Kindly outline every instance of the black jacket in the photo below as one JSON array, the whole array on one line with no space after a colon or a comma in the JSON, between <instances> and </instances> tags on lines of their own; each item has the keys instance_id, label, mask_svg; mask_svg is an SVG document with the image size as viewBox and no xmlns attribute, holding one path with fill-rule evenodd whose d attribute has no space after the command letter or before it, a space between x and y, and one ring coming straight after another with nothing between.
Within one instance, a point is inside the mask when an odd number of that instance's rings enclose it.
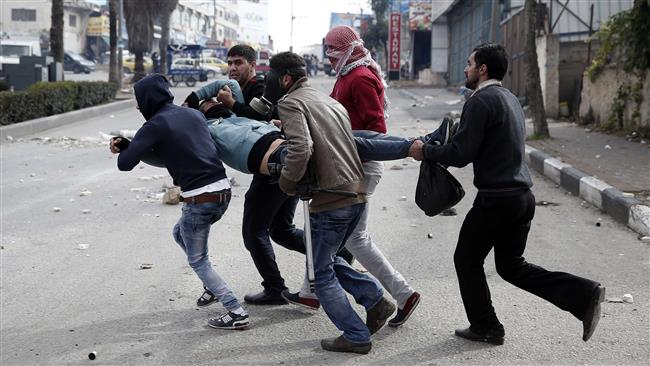
<instances>
[{"instance_id":1,"label":"black jacket","mask_svg":"<svg viewBox=\"0 0 650 366\"><path fill-rule=\"evenodd\" d=\"M447 165L461 167L473 162L474 176L474 184L479 190L479 195L511 195L526 190L532 186L530 174L525 162L525 128L524 113L516 97L506 88L493 84L477 91L464 105L458 130L447 145L439 146L425 144L424 158Z\"/></svg>"},{"instance_id":2,"label":"black jacket","mask_svg":"<svg viewBox=\"0 0 650 366\"><path fill-rule=\"evenodd\" d=\"M199 188L226 178L225 170L219 158L216 147L210 135L205 118L201 113L194 109L177 106L172 103L173 97L169 89L167 80L161 75L153 74L142 79L134 85L135 95L140 111L147 121L143 125L137 132L127 148L121 151L118 160L118 168L124 171L132 170L141 160L146 155L154 151L167 168L174 181L184 192Z\"/></svg>"},{"instance_id":3,"label":"black jacket","mask_svg":"<svg viewBox=\"0 0 650 366\"><path fill-rule=\"evenodd\" d=\"M250 118L256 120L265 120L266 116L258 113L249 105L253 98L259 98L263 95L264 89L264 78L256 76L250 79L242 89L242 93L244 98L244 104L236 101L233 106L232 110L237 116Z\"/></svg>"}]
</instances>

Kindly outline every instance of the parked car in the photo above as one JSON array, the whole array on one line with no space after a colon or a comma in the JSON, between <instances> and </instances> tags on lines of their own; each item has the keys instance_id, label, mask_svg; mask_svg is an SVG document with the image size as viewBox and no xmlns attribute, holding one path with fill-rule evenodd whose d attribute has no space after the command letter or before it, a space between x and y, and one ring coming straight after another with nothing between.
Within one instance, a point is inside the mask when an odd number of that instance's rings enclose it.
<instances>
[{"instance_id":1,"label":"parked car","mask_svg":"<svg viewBox=\"0 0 650 366\"><path fill-rule=\"evenodd\" d=\"M202 67L203 66L210 66L219 68L221 70L221 74L225 75L228 73L228 69L229 69L228 65L226 62L219 58L213 57L204 57L201 62Z\"/></svg>"},{"instance_id":2,"label":"parked car","mask_svg":"<svg viewBox=\"0 0 650 366\"><path fill-rule=\"evenodd\" d=\"M123 61L122 63L123 67L123 71L126 73L133 73L135 68L135 55L123 56ZM152 72L153 68L153 63L151 58L147 56L143 56L143 65L146 73Z\"/></svg>"},{"instance_id":3,"label":"parked car","mask_svg":"<svg viewBox=\"0 0 650 366\"><path fill-rule=\"evenodd\" d=\"M205 71L208 78L213 78L222 73L221 69L215 66L210 65L202 62L198 59L186 58L178 58L173 61L171 68L174 69L200 69Z\"/></svg>"},{"instance_id":4,"label":"parked car","mask_svg":"<svg viewBox=\"0 0 650 366\"><path fill-rule=\"evenodd\" d=\"M64 51L64 60L63 65L64 71L72 71L75 73L79 73L83 72L87 74L96 69L96 66L94 62L86 59L80 55L74 52L70 51Z\"/></svg>"},{"instance_id":5,"label":"parked car","mask_svg":"<svg viewBox=\"0 0 650 366\"><path fill-rule=\"evenodd\" d=\"M256 74L258 75L265 76L268 71L270 71L270 67L269 62L270 58L273 56L271 52L267 50L260 50L257 57L256 64Z\"/></svg>"}]
</instances>

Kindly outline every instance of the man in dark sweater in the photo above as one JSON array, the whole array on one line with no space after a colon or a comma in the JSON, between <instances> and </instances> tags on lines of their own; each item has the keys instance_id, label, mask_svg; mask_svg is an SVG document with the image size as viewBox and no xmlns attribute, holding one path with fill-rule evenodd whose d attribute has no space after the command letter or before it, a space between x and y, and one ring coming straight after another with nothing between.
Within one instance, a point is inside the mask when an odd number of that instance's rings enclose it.
<instances>
[{"instance_id":1,"label":"man in dark sweater","mask_svg":"<svg viewBox=\"0 0 650 366\"><path fill-rule=\"evenodd\" d=\"M282 305L288 302L281 297L281 292L287 289L285 282L280 273L270 239L287 249L304 253L304 244L303 231L294 227L293 220L298 200L298 196L288 196L280 190L277 184L271 184L271 177L255 173L245 197L242 230L242 234L245 246L250 253L254 263L262 279L263 292L248 294L244 297L246 302L258 305ZM237 81L241 88L245 103L237 102L226 85L215 97L238 116L258 120L266 120L266 116L258 113L249 105L252 99L262 97L264 89L263 79L255 76L256 51L251 47L246 45L237 45L228 50L227 59L229 67L229 78ZM198 108L199 100L195 93L191 93L186 100L188 106ZM212 299L211 295L207 290L201 298Z\"/></svg>"},{"instance_id":2,"label":"man in dark sweater","mask_svg":"<svg viewBox=\"0 0 650 366\"><path fill-rule=\"evenodd\" d=\"M175 184L181 187L181 199L184 203L181 216L173 231L174 238L186 255L188 262L206 288L221 302L229 312L207 322L211 327L223 329L242 329L249 325L248 315L226 283L216 272L210 262L208 255L208 237L211 225L220 219L227 209L231 196L230 185L215 146L210 136L204 116L199 111L174 105L167 79L159 74L154 74L141 79L134 87L138 108L147 121L136 133L132 141L119 137L110 141L110 148L113 153L119 153L118 168L123 171L130 171L139 163L144 156L154 150L166 167Z\"/></svg>"},{"instance_id":3,"label":"man in dark sweater","mask_svg":"<svg viewBox=\"0 0 650 366\"><path fill-rule=\"evenodd\" d=\"M516 97L500 83L507 70L508 57L502 45L485 44L475 48L469 58L465 70L466 86L474 91L463 107L459 129L448 144L440 146L426 144L423 149L424 158L446 165L462 167L472 162L474 173L474 184L478 189L478 194L462 225L454 257L461 295L470 324L469 328L456 330L455 334L461 338L503 345L505 332L493 308L483 266L484 260L493 247L495 251L496 270L503 279L526 291L536 295L569 312L583 322L583 340L587 341L593 333L600 317L600 302L604 300L605 288L596 282L567 273L549 271L525 261L523 254L535 208L535 198L530 190L532 182L525 160L525 132L524 113Z\"/></svg>"}]
</instances>

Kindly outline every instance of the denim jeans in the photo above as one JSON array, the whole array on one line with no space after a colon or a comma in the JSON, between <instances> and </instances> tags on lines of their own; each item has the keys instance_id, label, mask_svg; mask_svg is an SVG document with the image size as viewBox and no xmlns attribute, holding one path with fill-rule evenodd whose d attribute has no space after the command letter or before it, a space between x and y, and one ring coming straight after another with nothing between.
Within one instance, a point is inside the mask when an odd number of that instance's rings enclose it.
<instances>
[{"instance_id":1,"label":"denim jeans","mask_svg":"<svg viewBox=\"0 0 650 366\"><path fill-rule=\"evenodd\" d=\"M338 209L310 214L315 278L315 292L325 312L337 328L342 331L345 339L351 342L361 343L370 342L370 333L364 322L354 310L347 299L346 291L354 297L356 302L364 306L367 311L380 301L383 296L383 290L375 280L366 274L357 271L341 258L336 255L356 226L365 207L365 202Z\"/></svg>"},{"instance_id":2,"label":"denim jeans","mask_svg":"<svg viewBox=\"0 0 650 366\"><path fill-rule=\"evenodd\" d=\"M229 311L235 310L242 307L224 280L215 271L208 257L208 237L211 225L220 219L227 209L229 202L209 202L193 204L183 203L182 214L178 222L174 227L173 234L175 240L185 253L189 264L202 282L204 287L210 290Z\"/></svg>"}]
</instances>

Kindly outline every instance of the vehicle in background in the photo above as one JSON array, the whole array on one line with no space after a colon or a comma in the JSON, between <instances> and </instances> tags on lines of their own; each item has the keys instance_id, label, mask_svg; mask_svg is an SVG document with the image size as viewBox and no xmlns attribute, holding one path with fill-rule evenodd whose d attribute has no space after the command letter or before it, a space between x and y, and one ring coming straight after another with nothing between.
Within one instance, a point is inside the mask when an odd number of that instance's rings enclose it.
<instances>
[{"instance_id":1,"label":"vehicle in background","mask_svg":"<svg viewBox=\"0 0 650 366\"><path fill-rule=\"evenodd\" d=\"M123 63L122 61L123 68L124 73L133 73L135 68L135 55L131 54L123 57ZM151 58L147 56L143 56L143 65L146 73L151 73L153 69L153 63Z\"/></svg>"},{"instance_id":2,"label":"vehicle in background","mask_svg":"<svg viewBox=\"0 0 650 366\"><path fill-rule=\"evenodd\" d=\"M268 71L270 71L270 67L269 62L270 58L273 56L270 50L261 50L257 52L256 69L256 74L261 76L265 76Z\"/></svg>"},{"instance_id":3,"label":"vehicle in background","mask_svg":"<svg viewBox=\"0 0 650 366\"><path fill-rule=\"evenodd\" d=\"M94 62L86 59L80 55L74 52L70 51L64 51L64 61L63 65L64 71L72 71L75 73L79 73L83 72L87 74L96 69L96 66Z\"/></svg>"},{"instance_id":4,"label":"vehicle in background","mask_svg":"<svg viewBox=\"0 0 650 366\"><path fill-rule=\"evenodd\" d=\"M219 58L213 57L205 57L201 59L201 65L204 66L210 66L219 68L221 70L221 74L226 75L228 72L228 65L226 62Z\"/></svg>"},{"instance_id":5,"label":"vehicle in background","mask_svg":"<svg viewBox=\"0 0 650 366\"><path fill-rule=\"evenodd\" d=\"M41 56L40 41L29 41L9 39L3 39L0 43L0 64L4 63L7 64L20 64L19 60L20 56Z\"/></svg>"},{"instance_id":6,"label":"vehicle in background","mask_svg":"<svg viewBox=\"0 0 650 366\"><path fill-rule=\"evenodd\" d=\"M208 78L213 78L222 73L222 69L218 67L202 62L198 59L188 58L179 58L173 60L171 67L172 70L177 69L199 69L204 70Z\"/></svg>"}]
</instances>

